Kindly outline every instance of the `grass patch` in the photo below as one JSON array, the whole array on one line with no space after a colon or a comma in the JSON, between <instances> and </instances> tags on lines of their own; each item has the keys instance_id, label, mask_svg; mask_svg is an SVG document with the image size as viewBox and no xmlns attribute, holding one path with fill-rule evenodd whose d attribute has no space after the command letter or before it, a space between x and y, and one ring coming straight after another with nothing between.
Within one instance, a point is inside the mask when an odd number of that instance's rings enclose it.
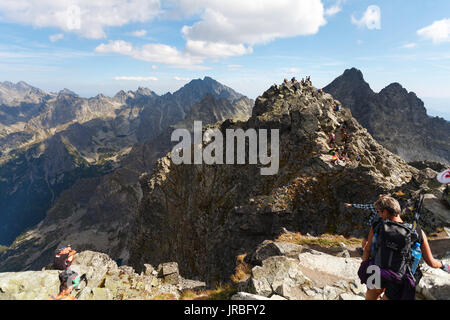
<instances>
[{"instance_id":1,"label":"grass patch","mask_svg":"<svg viewBox=\"0 0 450 320\"><path fill-rule=\"evenodd\" d=\"M0 253L5 251L9 249L9 247L1 245L0 246Z\"/></svg>"},{"instance_id":2,"label":"grass patch","mask_svg":"<svg viewBox=\"0 0 450 320\"><path fill-rule=\"evenodd\" d=\"M204 291L196 292L192 290L184 290L180 296L180 300L230 300L232 296L239 291L231 284L226 284L224 285L220 284L213 290L208 290Z\"/></svg>"},{"instance_id":3,"label":"grass patch","mask_svg":"<svg viewBox=\"0 0 450 320\"><path fill-rule=\"evenodd\" d=\"M175 296L173 294L169 293L162 293L164 294L160 294L152 298L151 300L176 300Z\"/></svg>"},{"instance_id":4,"label":"grass patch","mask_svg":"<svg viewBox=\"0 0 450 320\"><path fill-rule=\"evenodd\" d=\"M275 241L292 243L300 245L317 245L325 247L331 247L342 246L342 244L349 245L361 245L361 239L353 238L345 238L344 236L338 235L325 234L319 237L305 236L298 233L292 233L290 234L283 234L278 237Z\"/></svg>"}]
</instances>

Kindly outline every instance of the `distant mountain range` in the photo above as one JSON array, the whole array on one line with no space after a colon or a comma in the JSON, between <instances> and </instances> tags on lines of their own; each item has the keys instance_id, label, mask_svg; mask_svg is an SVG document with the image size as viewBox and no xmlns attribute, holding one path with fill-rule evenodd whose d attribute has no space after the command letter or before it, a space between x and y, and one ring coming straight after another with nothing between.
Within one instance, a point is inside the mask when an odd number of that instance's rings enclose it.
<instances>
[{"instance_id":1,"label":"distant mountain range","mask_svg":"<svg viewBox=\"0 0 450 320\"><path fill-rule=\"evenodd\" d=\"M202 109L212 106L210 112L214 113L213 104L217 103L223 106L227 100L229 113L217 109L216 117L205 114L210 121L217 121L224 117L233 117L233 104L242 105L238 112L250 114L253 102L230 88L223 85L211 78L193 80L176 92L159 96L149 89L140 87L137 91L121 91L111 98L101 94L91 98L83 98L65 88L58 93L48 93L22 82L15 84L8 82L0 83L0 185L0 244L9 244L23 231L41 221L63 191L71 188L79 179L100 177L122 166L121 162L130 152L134 145L142 144L155 138L172 125L179 123L191 112L191 108L207 96L208 105ZM202 108L196 107L196 111L200 112Z\"/></svg>"},{"instance_id":2,"label":"distant mountain range","mask_svg":"<svg viewBox=\"0 0 450 320\"><path fill-rule=\"evenodd\" d=\"M55 93L48 93L22 82L15 84L8 82L0 83L0 209L0 244L8 245L10 249L0 254L0 271L32 269L40 268L50 261L55 248L62 244L72 243L79 250L93 250L106 253L119 262L127 263L130 258L130 241L145 242L145 232L137 240L132 231L137 229L135 217L140 208L152 209L151 199L142 191L148 187L142 177L152 172L156 166L164 167L164 158L174 144L169 139L174 128L191 128L193 120L201 120L203 125L214 124L235 127L256 126L266 113L257 108L262 106L271 112L266 114L275 122L267 122L272 126L291 117L294 124L309 126L298 128L308 131L316 125L308 119L296 120L296 113L290 114L284 103L299 103L307 105L312 100L330 107L331 99L317 98L317 90L310 86L303 96L292 98L289 89L285 94L265 93L271 99L260 97L256 106L254 101L208 77L190 82L177 91L160 96L149 89L140 87L135 91L120 91L113 98L100 94L91 98L82 98L68 89ZM400 161L371 140L368 146L364 126L380 144L408 161L425 159L449 163L449 123L441 119L428 117L422 101L397 84L392 84L376 94L372 91L359 70L349 69L324 89L351 111L353 118L348 114L342 117L358 130L358 143L354 144L354 150L367 154L363 164L369 166L381 176L393 171L390 184L397 175L391 164ZM300 142L308 155L313 148L325 148L324 132L311 144L302 144L306 136L288 138L290 147ZM233 181L241 180L243 171L227 179L231 193ZM167 224L154 208L154 224ZM325 128L332 117L327 114L320 125ZM259 116L252 117L251 123L246 122L252 115L252 108ZM140 216L141 222L151 226L144 216ZM242 193L248 192L248 186L240 186ZM401 171L414 170L401 164ZM302 109L301 113L306 117L313 117ZM371 155L372 147L378 155ZM330 227L322 224L321 230ZM290 166L297 168L289 159ZM134 246L134 255L139 248ZM261 182L261 189L267 185Z\"/></svg>"}]
</instances>

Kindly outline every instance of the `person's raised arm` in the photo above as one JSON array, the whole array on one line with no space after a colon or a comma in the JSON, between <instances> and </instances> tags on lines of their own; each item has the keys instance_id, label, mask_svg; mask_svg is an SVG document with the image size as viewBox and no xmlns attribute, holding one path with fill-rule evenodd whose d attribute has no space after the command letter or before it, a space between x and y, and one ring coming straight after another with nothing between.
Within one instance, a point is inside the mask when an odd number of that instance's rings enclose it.
<instances>
[{"instance_id":1,"label":"person's raised arm","mask_svg":"<svg viewBox=\"0 0 450 320\"><path fill-rule=\"evenodd\" d=\"M425 233L422 231L423 242L421 246L421 249L424 260L430 267L435 268L442 268L443 264L440 260L435 259L433 256Z\"/></svg>"}]
</instances>

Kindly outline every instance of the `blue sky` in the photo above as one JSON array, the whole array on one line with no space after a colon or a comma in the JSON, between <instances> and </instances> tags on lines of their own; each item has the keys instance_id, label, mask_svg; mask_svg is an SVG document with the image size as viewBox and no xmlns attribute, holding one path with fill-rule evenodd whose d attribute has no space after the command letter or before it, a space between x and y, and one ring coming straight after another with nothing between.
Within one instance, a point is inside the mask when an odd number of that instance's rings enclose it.
<instances>
[{"instance_id":1,"label":"blue sky","mask_svg":"<svg viewBox=\"0 0 450 320\"><path fill-rule=\"evenodd\" d=\"M362 71L367 82L377 92L392 82L400 82L408 91L413 91L424 101L430 115L439 115L450 119L450 0L421 1L363 0L263 0L256 1L221 0L97 0L1 0L0 8L0 81L25 81L44 90L53 92L68 88L83 96L94 96L100 93L111 96L122 89L133 90L140 86L148 87L159 94L175 91L191 79L209 76L254 99L274 83L280 83L284 77L311 75L314 85L322 88L348 68L355 67Z\"/></svg>"}]
</instances>

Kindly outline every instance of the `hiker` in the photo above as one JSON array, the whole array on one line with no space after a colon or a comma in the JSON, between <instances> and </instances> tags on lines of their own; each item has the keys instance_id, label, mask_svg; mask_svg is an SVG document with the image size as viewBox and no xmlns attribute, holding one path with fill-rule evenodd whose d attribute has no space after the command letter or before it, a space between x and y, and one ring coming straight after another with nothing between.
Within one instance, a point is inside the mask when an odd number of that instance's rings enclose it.
<instances>
[{"instance_id":1,"label":"hiker","mask_svg":"<svg viewBox=\"0 0 450 320\"><path fill-rule=\"evenodd\" d=\"M342 141L345 143L349 142L348 141L348 137L346 131L345 133L345 129L342 135Z\"/></svg>"},{"instance_id":2,"label":"hiker","mask_svg":"<svg viewBox=\"0 0 450 320\"><path fill-rule=\"evenodd\" d=\"M78 300L70 295L73 289L77 289L79 284L81 280L81 277L75 272L73 270L67 269L59 274L60 285L59 292L57 295L53 295L48 299L51 300Z\"/></svg>"},{"instance_id":3,"label":"hiker","mask_svg":"<svg viewBox=\"0 0 450 320\"><path fill-rule=\"evenodd\" d=\"M291 80L291 82L292 84L296 82L296 78L294 76Z\"/></svg>"},{"instance_id":4,"label":"hiker","mask_svg":"<svg viewBox=\"0 0 450 320\"><path fill-rule=\"evenodd\" d=\"M285 77L283 83L286 84L288 83L287 77L286 79Z\"/></svg>"},{"instance_id":5,"label":"hiker","mask_svg":"<svg viewBox=\"0 0 450 320\"><path fill-rule=\"evenodd\" d=\"M401 207L397 200L389 196L381 198L373 204L381 218L376 221L372 226L369 233L367 245L365 247L360 268L358 274L362 283L367 283L367 268L372 265L377 265L380 269L380 288L368 288L366 295L366 300L378 300L383 293L383 300L415 300L415 286L419 282L422 275L420 269L416 269L415 275L411 270L411 249L416 242L420 248L425 262L432 268L439 268L450 274L449 266L433 257L426 235L417 225L414 231L410 224L405 223L401 218Z\"/></svg>"},{"instance_id":6,"label":"hiker","mask_svg":"<svg viewBox=\"0 0 450 320\"><path fill-rule=\"evenodd\" d=\"M332 157L330 161L333 165L336 165L338 160L339 154L337 153L335 153Z\"/></svg>"},{"instance_id":7,"label":"hiker","mask_svg":"<svg viewBox=\"0 0 450 320\"><path fill-rule=\"evenodd\" d=\"M335 137L336 139L335 134L331 134L330 137L330 144L334 144L335 142Z\"/></svg>"},{"instance_id":8,"label":"hiker","mask_svg":"<svg viewBox=\"0 0 450 320\"><path fill-rule=\"evenodd\" d=\"M339 112L340 110L340 106L341 105L337 104L336 103L334 111Z\"/></svg>"},{"instance_id":9,"label":"hiker","mask_svg":"<svg viewBox=\"0 0 450 320\"><path fill-rule=\"evenodd\" d=\"M68 246L64 246L58 249L56 254L54 258L53 267L54 269L59 270L65 270L69 268L73 260L76 253L76 252L77 251L72 249L70 243Z\"/></svg>"},{"instance_id":10,"label":"hiker","mask_svg":"<svg viewBox=\"0 0 450 320\"><path fill-rule=\"evenodd\" d=\"M355 161L359 161L357 162L361 161L361 158L358 154L355 159L357 160Z\"/></svg>"}]
</instances>

